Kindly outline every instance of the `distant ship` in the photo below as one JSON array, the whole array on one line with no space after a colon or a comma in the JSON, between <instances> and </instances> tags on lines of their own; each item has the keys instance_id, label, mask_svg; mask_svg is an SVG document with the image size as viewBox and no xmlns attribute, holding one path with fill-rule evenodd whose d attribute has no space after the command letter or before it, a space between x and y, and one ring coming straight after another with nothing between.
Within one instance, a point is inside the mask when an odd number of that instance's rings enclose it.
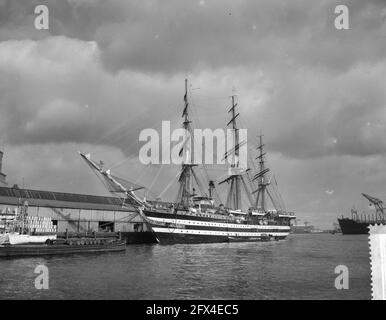
<instances>
[{"instance_id":1,"label":"distant ship","mask_svg":"<svg viewBox=\"0 0 386 320\"><path fill-rule=\"evenodd\" d=\"M265 166L262 136L260 138L258 161L257 169L252 163L250 168L241 168L239 164L239 150L245 141L240 141L239 130L236 123L236 118L240 115L236 111L236 104L232 95L232 104L228 112L232 115L228 124L233 134L233 148L223 156L229 158L231 163L227 177L217 184L227 183L228 187L226 204L215 204L213 193L215 189L214 181L208 181L208 190L204 189L197 173L190 147L189 139L194 139L193 135L187 137L180 151L183 161L180 173L178 177L179 189L176 202L149 201L145 199L140 199L134 192L140 188L136 186L129 187L125 185L122 179L112 175L110 170L104 170L102 166L90 159L89 155L80 154L91 168L97 172L107 183L110 190L116 194L123 194L122 205L131 205L137 208L138 212L151 227L159 243L163 244L188 243L277 240L286 238L290 232L291 221L296 218L294 214L285 210L280 195L271 184L266 174L271 170ZM189 110L187 80L185 80L185 89L183 115L183 128L188 132L192 132ZM249 201L249 209L243 209L241 198L242 192ZM267 210L266 201L269 196L275 210ZM196 193L196 187L200 191L200 195Z\"/></svg>"},{"instance_id":2,"label":"distant ship","mask_svg":"<svg viewBox=\"0 0 386 320\"><path fill-rule=\"evenodd\" d=\"M312 233L314 230L314 226L309 224L308 222L304 222L303 224L297 223L300 221L296 219L294 225L291 226L291 232L295 234L305 234Z\"/></svg>"},{"instance_id":3,"label":"distant ship","mask_svg":"<svg viewBox=\"0 0 386 320\"><path fill-rule=\"evenodd\" d=\"M342 216L342 218L338 218L338 221L342 234L368 234L368 226L374 224L385 224L386 220L384 211L385 207L382 200L366 194L362 193L363 196L370 202L370 206L374 206L375 210L376 210L375 214L371 215L363 213L364 214L358 214L358 211L354 208L351 209L351 218L346 218Z\"/></svg>"}]
</instances>

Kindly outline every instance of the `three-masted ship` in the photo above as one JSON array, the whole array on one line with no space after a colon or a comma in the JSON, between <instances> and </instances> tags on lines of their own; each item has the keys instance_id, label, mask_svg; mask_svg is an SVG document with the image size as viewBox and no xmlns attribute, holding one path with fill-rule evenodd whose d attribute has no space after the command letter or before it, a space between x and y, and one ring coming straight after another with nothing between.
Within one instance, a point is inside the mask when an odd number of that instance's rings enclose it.
<instances>
[{"instance_id":1,"label":"three-masted ship","mask_svg":"<svg viewBox=\"0 0 386 320\"><path fill-rule=\"evenodd\" d=\"M191 149L192 143L185 143L189 139L194 139L194 135L190 134L186 139L180 153L183 158L180 175L178 179L179 187L176 202L149 201L141 198L135 192L143 187L125 184L123 179L113 175L110 170L106 170L99 164L91 159L90 155L80 154L87 164L101 176L111 192L115 194L123 194L122 205L134 207L151 228L158 242L162 244L246 241L264 241L285 239L289 234L291 222L295 218L295 214L284 209L281 198L270 189L271 181L267 176L270 169L265 167L265 155L263 141L260 135L260 144L257 148L259 153L258 158L258 168L241 168L239 159L240 147L246 141L240 141L237 119L239 115L236 110L235 96L232 96L232 104L230 109L231 119L226 126L231 129L233 140L233 148L227 151L224 156L230 164L228 176L217 184L221 185L226 184L227 188L227 200L225 205L214 201L213 192L215 188L214 180L209 181L208 191L197 195L195 186L202 186L196 171L198 165L194 163L193 154ZM183 127L187 133L193 133L189 116L188 85L185 79L185 87L183 115ZM268 197L274 205L274 209L268 210L266 203ZM243 208L242 193L246 196L248 203L248 208Z\"/></svg>"}]
</instances>

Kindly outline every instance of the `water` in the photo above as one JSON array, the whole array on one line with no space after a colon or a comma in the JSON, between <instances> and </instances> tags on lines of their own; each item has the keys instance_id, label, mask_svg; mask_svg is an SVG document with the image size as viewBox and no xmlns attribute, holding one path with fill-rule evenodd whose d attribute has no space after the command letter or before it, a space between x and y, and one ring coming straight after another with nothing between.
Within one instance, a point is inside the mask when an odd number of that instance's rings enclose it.
<instances>
[{"instance_id":1,"label":"water","mask_svg":"<svg viewBox=\"0 0 386 320\"><path fill-rule=\"evenodd\" d=\"M291 235L288 239L279 242L181 245L162 246L158 245L130 245L125 253L94 254L50 257L8 259L0 259L0 299L367 299L371 299L368 239L366 235L350 236L323 234ZM49 290L36 290L34 283L37 276L33 271L38 264L45 264L49 270ZM337 276L334 272L336 265L346 265L349 270L349 290L337 290L334 285L334 281Z\"/></svg>"}]
</instances>

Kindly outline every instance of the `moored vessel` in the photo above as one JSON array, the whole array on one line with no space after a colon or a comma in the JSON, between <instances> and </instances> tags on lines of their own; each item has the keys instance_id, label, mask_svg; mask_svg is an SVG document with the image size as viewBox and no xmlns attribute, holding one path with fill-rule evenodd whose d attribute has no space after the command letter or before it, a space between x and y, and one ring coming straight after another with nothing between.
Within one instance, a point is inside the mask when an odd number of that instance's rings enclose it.
<instances>
[{"instance_id":1,"label":"moored vessel","mask_svg":"<svg viewBox=\"0 0 386 320\"><path fill-rule=\"evenodd\" d=\"M1 218L0 245L9 244L9 245L32 244L42 244L49 240L56 240L57 236L55 232L56 230L50 218L42 217L34 217L28 216L28 203L26 200L22 206L20 206L20 211L16 211L16 213L0 213Z\"/></svg>"},{"instance_id":2,"label":"moored vessel","mask_svg":"<svg viewBox=\"0 0 386 320\"><path fill-rule=\"evenodd\" d=\"M58 255L93 253L114 252L121 252L126 250L126 245L125 241L113 239L106 239L102 238L96 239L78 239L56 240L49 240L42 244L18 244L14 245L10 244L6 244L0 245L0 257L16 257L35 256Z\"/></svg>"},{"instance_id":3,"label":"moored vessel","mask_svg":"<svg viewBox=\"0 0 386 320\"><path fill-rule=\"evenodd\" d=\"M291 232L295 234L306 234L313 233L314 229L315 229L313 225L311 225L306 221L305 220L302 224L298 219L296 219L294 224L291 227Z\"/></svg>"},{"instance_id":4,"label":"moored vessel","mask_svg":"<svg viewBox=\"0 0 386 320\"><path fill-rule=\"evenodd\" d=\"M371 223L372 222L367 222L351 218L347 218L341 217L342 218L338 218L338 221L342 234L367 234L368 232L368 227Z\"/></svg>"},{"instance_id":5,"label":"moored vessel","mask_svg":"<svg viewBox=\"0 0 386 320\"><path fill-rule=\"evenodd\" d=\"M3 225L3 232L0 236L0 257L40 256L43 255L59 255L77 253L87 253L104 252L121 251L125 250L125 242L120 239L106 238L97 238L95 233L94 238L72 238L58 239L56 233L53 233L52 219L43 217L32 217L27 215L27 201L24 205L21 209L20 213L8 216L8 220Z\"/></svg>"},{"instance_id":6,"label":"moored vessel","mask_svg":"<svg viewBox=\"0 0 386 320\"><path fill-rule=\"evenodd\" d=\"M342 234L368 234L369 228L368 230L369 225L380 224L385 224L386 222L384 210L384 206L383 201L375 197L362 193L362 194L369 202L369 204L375 208L375 214L370 215L365 213L359 214L357 209L353 208L351 210L351 218L344 217L338 218L338 221Z\"/></svg>"},{"instance_id":7,"label":"moored vessel","mask_svg":"<svg viewBox=\"0 0 386 320\"><path fill-rule=\"evenodd\" d=\"M236 111L235 96L232 96L232 105L228 112L232 115L228 125L232 132L233 148L229 149L224 156L230 163L227 177L217 184L227 184L228 189L226 205L214 203L213 192L216 188L213 180L208 181L208 190L204 190L203 185L196 172L196 165L192 157L191 143L195 136L187 134L180 152L183 159L180 173L178 177L179 189L176 202L152 201L139 198L134 192L140 188L126 187L120 179L91 159L90 155L80 154L87 164L103 178L111 192L115 194L122 194L122 206L131 205L137 208L139 214L151 227L158 242L164 244L187 243L279 240L286 238L290 232L291 221L295 218L295 214L286 210L280 195L271 183L272 177L268 180L268 173L270 169L265 167L265 155L262 134L260 138L260 144L257 148L259 152L258 159L258 167L244 168L240 166L240 148L247 141L240 141L239 130L235 119L240 115ZM183 129L188 133L192 132L190 125L187 80L185 80L185 88L183 118ZM241 199L242 191L249 203L249 207L244 208ZM269 210L266 205L267 195L275 208ZM196 194L196 188L200 190L200 194Z\"/></svg>"}]
</instances>

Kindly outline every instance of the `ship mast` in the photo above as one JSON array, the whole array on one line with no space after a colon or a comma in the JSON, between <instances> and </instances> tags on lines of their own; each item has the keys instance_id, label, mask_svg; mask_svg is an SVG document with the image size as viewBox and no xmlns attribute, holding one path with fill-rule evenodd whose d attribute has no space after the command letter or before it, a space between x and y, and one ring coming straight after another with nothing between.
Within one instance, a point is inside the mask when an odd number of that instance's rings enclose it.
<instances>
[{"instance_id":1,"label":"ship mast","mask_svg":"<svg viewBox=\"0 0 386 320\"><path fill-rule=\"evenodd\" d=\"M259 150L259 154L257 158L255 159L259 159L259 168L260 172L255 175L253 180L257 180L258 178L258 185L256 201L256 208L259 208L259 205L262 211L265 211L265 195L267 190L266 189L269 184L270 183L266 181L266 173L270 172L269 171L269 168L265 168L265 158L266 153L264 152L263 135L260 135L259 138L260 145L256 148Z\"/></svg>"},{"instance_id":2,"label":"ship mast","mask_svg":"<svg viewBox=\"0 0 386 320\"><path fill-rule=\"evenodd\" d=\"M239 114L239 112L236 116L236 111L235 111L237 104L236 102L235 104L235 96L233 95L231 96L232 102L232 106L230 110L227 113L232 112L232 118L228 124L232 124L234 142L235 150L232 159L231 168L236 168L238 167L239 157L239 132L236 123L236 118ZM233 179L232 177L231 189L234 188L234 196L233 194L234 199L233 200L235 209L240 209L241 203L240 177L239 175L234 175Z\"/></svg>"},{"instance_id":3,"label":"ship mast","mask_svg":"<svg viewBox=\"0 0 386 320\"><path fill-rule=\"evenodd\" d=\"M241 209L241 187L243 187L249 196L249 191L244 180L243 175L248 169L243 172L240 172L239 163L239 150L240 146L239 135L239 129L237 126L236 119L239 115L239 113L236 114L237 103L235 103L235 95L231 95L232 103L232 107L228 111L232 116L231 120L228 122L227 126L231 126L233 134L233 140L234 146L232 150L228 150L226 154L225 153L225 158L229 157L231 153L232 154L230 170L230 174L229 177L218 183L221 184L227 181L230 185L227 196L226 207L234 209Z\"/></svg>"},{"instance_id":4,"label":"ship mast","mask_svg":"<svg viewBox=\"0 0 386 320\"><path fill-rule=\"evenodd\" d=\"M182 164L181 173L179 179L180 186L176 202L182 204L182 206L186 207L190 206L192 202L191 200L194 195L192 184L192 178L196 178L195 172L193 171L193 167L198 165L193 164L193 156L191 148L192 144L192 135L191 122L189 119L189 113L188 90L188 81L189 80L185 79L184 109L182 116L184 119L183 124L183 128L186 134L185 139L184 145L180 152L183 154L183 160Z\"/></svg>"}]
</instances>

